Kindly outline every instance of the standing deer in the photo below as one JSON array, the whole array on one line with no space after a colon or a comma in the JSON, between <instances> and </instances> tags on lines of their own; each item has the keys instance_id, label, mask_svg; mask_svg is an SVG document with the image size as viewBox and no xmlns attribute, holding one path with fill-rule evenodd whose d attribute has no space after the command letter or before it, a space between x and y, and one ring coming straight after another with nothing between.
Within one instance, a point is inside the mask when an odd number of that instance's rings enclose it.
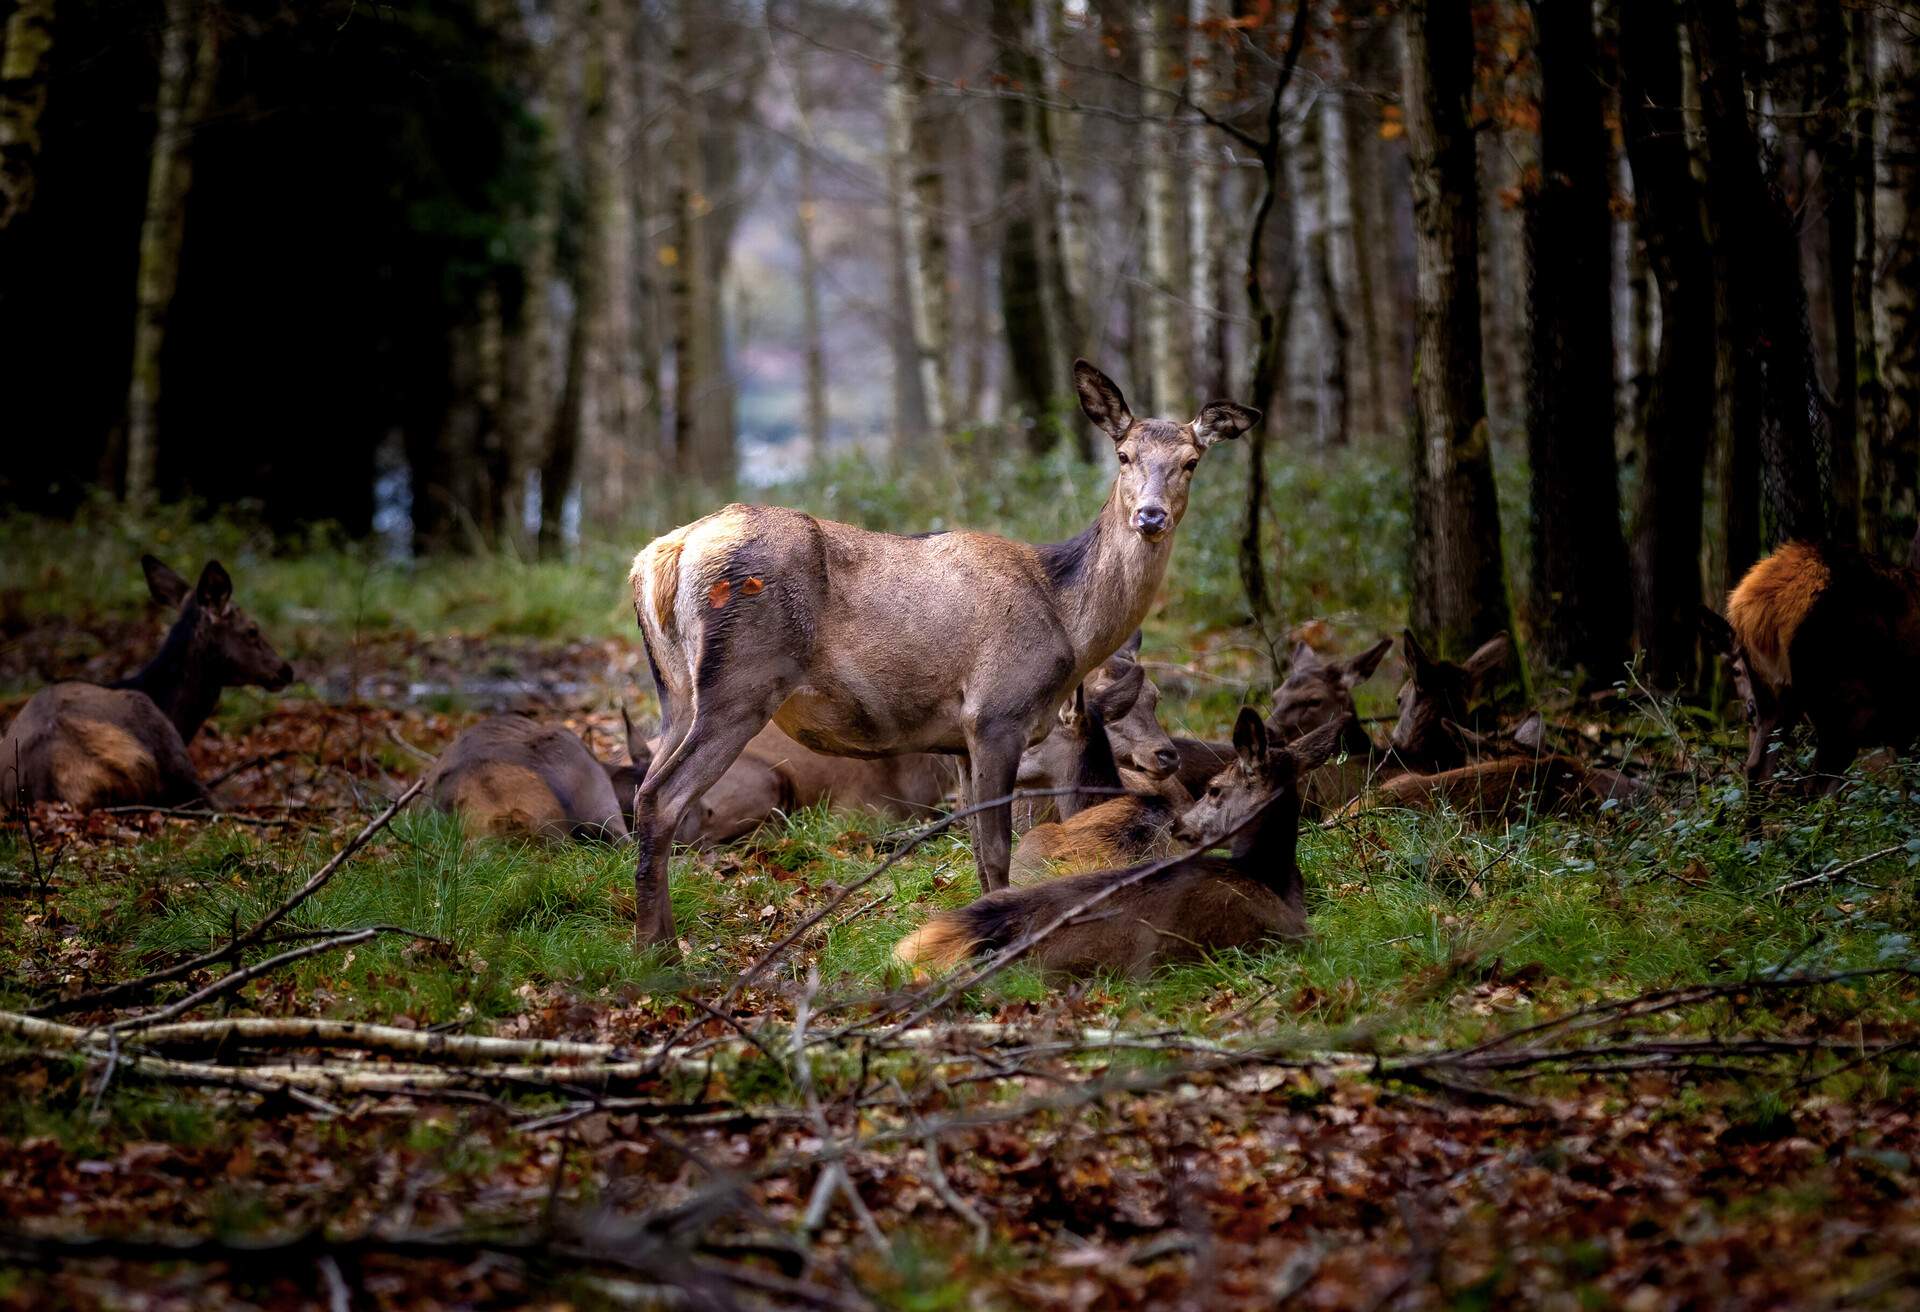
<instances>
[{"instance_id":1,"label":"standing deer","mask_svg":"<svg viewBox=\"0 0 1920 1312\"><path fill-rule=\"evenodd\" d=\"M1021 752L1039 737L1055 707L1140 625L1162 580L1196 466L1214 442L1243 434L1260 412L1226 401L1208 402L1191 422L1134 418L1117 384L1082 359L1073 368L1082 411L1113 440L1120 468L1099 517L1067 543L1037 546L962 530L908 538L823 520L788 508L732 505L655 540L638 554L630 574L633 600L664 713L661 746L635 799L637 942L671 945L675 931L666 878L671 839L680 814L712 785L770 719L804 745L827 754L874 757L926 751L966 755L973 797L992 800L1010 793ZM1003 805L971 817L976 864L983 890L1006 886L1011 842L1011 812Z\"/></svg>"},{"instance_id":2,"label":"standing deer","mask_svg":"<svg viewBox=\"0 0 1920 1312\"><path fill-rule=\"evenodd\" d=\"M1790 542L1752 567L1730 595L1725 619L1703 610L1702 621L1709 644L1731 657L1738 689L1746 705L1750 737L1746 774L1751 783L1765 782L1775 766L1771 738L1805 716L1816 738L1814 769L1829 793L1840 786L1843 774L1862 746L1909 748L1920 731L1920 687L1914 672L1920 661L1920 536L1917 532L1906 566L1888 564L1846 547Z\"/></svg>"},{"instance_id":3,"label":"standing deer","mask_svg":"<svg viewBox=\"0 0 1920 1312\"><path fill-rule=\"evenodd\" d=\"M119 804L204 802L207 796L185 748L214 710L224 687L249 684L277 691L292 680L292 670L249 615L233 602L231 578L218 562L208 562L195 586L150 554L141 560L152 598L179 613L155 657L137 673L108 687L72 681L50 685L31 698L0 741L0 792L9 804L23 793L28 800L62 801L84 810Z\"/></svg>"}]
</instances>

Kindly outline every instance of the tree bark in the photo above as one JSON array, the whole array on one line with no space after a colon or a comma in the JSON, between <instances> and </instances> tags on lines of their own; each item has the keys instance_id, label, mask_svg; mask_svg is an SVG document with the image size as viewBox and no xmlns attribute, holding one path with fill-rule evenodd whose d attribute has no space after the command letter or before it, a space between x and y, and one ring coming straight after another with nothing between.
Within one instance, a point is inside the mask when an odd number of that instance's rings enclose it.
<instances>
[{"instance_id":1,"label":"tree bark","mask_svg":"<svg viewBox=\"0 0 1920 1312\"><path fill-rule=\"evenodd\" d=\"M1679 48L1679 16L1673 0L1621 0L1620 15L1621 100L1625 145L1633 174L1635 215L1660 297L1660 336L1646 406L1645 453L1635 517L1634 590L1636 624L1648 682L1658 690L1686 687L1694 675L1698 609L1702 599L1700 559L1706 450L1714 409L1714 306L1711 265L1682 107L1685 87Z\"/></svg>"},{"instance_id":2,"label":"tree bark","mask_svg":"<svg viewBox=\"0 0 1920 1312\"><path fill-rule=\"evenodd\" d=\"M54 38L55 0L16 0L5 26L4 47L0 49L0 236L21 218L32 204L41 147L41 121L46 107L50 61Z\"/></svg>"},{"instance_id":3,"label":"tree bark","mask_svg":"<svg viewBox=\"0 0 1920 1312\"><path fill-rule=\"evenodd\" d=\"M1210 126L1190 128L1191 167L1187 189L1188 204L1187 219L1190 322L1193 326L1193 389L1197 398L1225 396L1228 391L1228 365L1225 318L1218 296L1224 252L1219 204L1221 166ZM1209 26L1215 19L1213 0L1190 0L1187 57L1189 97L1198 105L1211 108L1217 79L1214 65L1220 54Z\"/></svg>"},{"instance_id":4,"label":"tree bark","mask_svg":"<svg viewBox=\"0 0 1920 1312\"><path fill-rule=\"evenodd\" d=\"M1875 335L1879 344L1885 411L1871 475L1884 497L1877 533L1882 552L1898 556L1913 536L1920 504L1920 70L1913 22L1878 14L1881 125L1884 133L1878 154L1878 184L1875 199Z\"/></svg>"},{"instance_id":5,"label":"tree bark","mask_svg":"<svg viewBox=\"0 0 1920 1312\"><path fill-rule=\"evenodd\" d=\"M1189 366L1191 351L1184 300L1188 287L1184 242L1180 230L1178 131L1156 112L1171 103L1163 97L1148 111L1154 116L1141 127L1139 156L1145 219L1144 248L1147 289L1145 312L1149 396L1144 409L1153 414L1174 414L1192 406ZM1173 73L1181 58L1175 11L1185 15L1181 0L1140 0L1140 79L1146 86L1169 91L1174 87Z\"/></svg>"},{"instance_id":6,"label":"tree bark","mask_svg":"<svg viewBox=\"0 0 1920 1312\"><path fill-rule=\"evenodd\" d=\"M1356 373L1361 394L1354 422L1363 434L1380 435L1399 431L1406 411L1404 390L1407 373L1397 330L1398 281L1394 270L1394 234L1386 182L1386 167L1382 131L1385 122L1376 96L1399 81L1392 64L1393 46L1391 20L1369 15L1364 24L1351 13L1342 27L1342 63L1357 92L1338 100L1345 122L1347 189L1353 214L1354 302L1356 313Z\"/></svg>"},{"instance_id":7,"label":"tree bark","mask_svg":"<svg viewBox=\"0 0 1920 1312\"><path fill-rule=\"evenodd\" d=\"M177 289L192 168L191 137L206 113L216 75L217 38L206 5L190 0L167 0L162 41L156 111L156 130L151 152L145 212L141 229L127 423L125 494L130 504L145 505L155 493L158 461L158 419L167 318Z\"/></svg>"},{"instance_id":8,"label":"tree bark","mask_svg":"<svg viewBox=\"0 0 1920 1312\"><path fill-rule=\"evenodd\" d=\"M1535 646L1553 668L1584 670L1592 680L1610 683L1628 654L1630 619L1625 546L1621 533L1617 467L1613 448L1615 404L1613 246L1608 143L1591 12L1586 5L1535 0L1533 9L1542 93L1539 184L1528 200L1526 219L1531 336L1528 417L1532 515L1530 588Z\"/></svg>"},{"instance_id":9,"label":"tree bark","mask_svg":"<svg viewBox=\"0 0 1920 1312\"><path fill-rule=\"evenodd\" d=\"M1032 420L1027 430L1030 449L1041 453L1053 446L1054 426L1049 419L1055 354L1045 311L1037 211L1039 202L1033 161L1030 95L1044 84L1028 43L1032 27L1031 0L992 0L992 27L1008 92L998 100L1002 128L1000 185L1005 224L1000 255L1001 302L1010 370L1009 398Z\"/></svg>"},{"instance_id":10,"label":"tree bark","mask_svg":"<svg viewBox=\"0 0 1920 1312\"><path fill-rule=\"evenodd\" d=\"M1806 90L1810 143L1820 163L1819 182L1825 208L1827 247L1816 255L1824 267L1825 309L1830 324L1834 383L1830 435L1832 531L1837 540L1851 544L1859 541L1860 450L1859 324L1855 317L1854 268L1858 235L1857 191L1853 171L1860 159L1855 112L1849 104L1849 17L1838 5L1816 4L1811 7L1812 38Z\"/></svg>"},{"instance_id":11,"label":"tree bark","mask_svg":"<svg viewBox=\"0 0 1920 1312\"><path fill-rule=\"evenodd\" d=\"M1884 541L1886 495L1878 467L1886 438L1885 394L1881 372L1881 345L1874 310L1875 259L1877 230L1875 181L1876 139L1878 128L1874 19L1866 8L1850 11L1847 20L1847 73L1849 102L1855 107L1849 175L1854 188L1855 246L1849 265L1856 343L1854 367L1861 467L1860 544L1867 550L1889 554L1894 544Z\"/></svg>"},{"instance_id":12,"label":"tree bark","mask_svg":"<svg viewBox=\"0 0 1920 1312\"><path fill-rule=\"evenodd\" d=\"M888 91L889 141L904 183L901 201L909 264L909 310L927 420L936 434L943 435L954 421L952 391L948 253L939 139L920 88L924 74L924 54L917 30L920 8L911 0L892 0L888 11L891 52Z\"/></svg>"},{"instance_id":13,"label":"tree bark","mask_svg":"<svg viewBox=\"0 0 1920 1312\"><path fill-rule=\"evenodd\" d=\"M1692 0L1688 29L1699 75L1709 155L1708 184L1718 249L1724 261L1729 328L1734 334L1734 445L1759 451L1770 540L1824 540L1829 525L1824 464L1825 432L1811 366L1811 349L1797 238L1782 197L1767 182L1758 140L1748 119L1741 24L1734 0Z\"/></svg>"},{"instance_id":14,"label":"tree bark","mask_svg":"<svg viewBox=\"0 0 1920 1312\"><path fill-rule=\"evenodd\" d=\"M1484 398L1477 257L1478 190L1475 147L1469 110L1473 81L1473 32L1468 0L1411 0L1406 9L1406 114L1415 218L1416 292L1416 358L1414 379L1412 629L1448 657L1458 657L1511 624Z\"/></svg>"}]
</instances>

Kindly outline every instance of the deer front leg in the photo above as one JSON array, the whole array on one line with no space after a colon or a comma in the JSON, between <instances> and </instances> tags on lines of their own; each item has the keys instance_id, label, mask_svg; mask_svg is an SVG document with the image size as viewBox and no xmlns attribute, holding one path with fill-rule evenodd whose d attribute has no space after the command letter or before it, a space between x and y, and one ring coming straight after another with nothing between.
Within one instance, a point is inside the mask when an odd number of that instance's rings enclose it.
<instances>
[{"instance_id":1,"label":"deer front leg","mask_svg":"<svg viewBox=\"0 0 1920 1312\"><path fill-rule=\"evenodd\" d=\"M972 799L975 804L1009 796L1014 788L1025 735L1020 726L1000 726L975 732L968 745ZM1008 887L1011 850L1011 804L1003 804L976 813L970 818L977 872L983 894Z\"/></svg>"}]
</instances>

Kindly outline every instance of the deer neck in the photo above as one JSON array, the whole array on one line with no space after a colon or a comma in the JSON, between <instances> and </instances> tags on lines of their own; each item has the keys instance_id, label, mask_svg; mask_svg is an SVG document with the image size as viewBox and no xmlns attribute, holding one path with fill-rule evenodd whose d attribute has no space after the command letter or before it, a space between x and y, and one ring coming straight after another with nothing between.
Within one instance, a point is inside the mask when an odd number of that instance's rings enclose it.
<instances>
[{"instance_id":1,"label":"deer neck","mask_svg":"<svg viewBox=\"0 0 1920 1312\"><path fill-rule=\"evenodd\" d=\"M185 620L173 626L155 657L136 674L112 686L144 692L177 728L183 742L190 742L216 708L223 686L208 668L207 662L195 653Z\"/></svg>"},{"instance_id":2,"label":"deer neck","mask_svg":"<svg viewBox=\"0 0 1920 1312\"><path fill-rule=\"evenodd\" d=\"M1077 681L1114 653L1143 621L1160 586L1172 549L1173 531L1151 543L1126 523L1126 514L1112 490L1094 524L1070 541L1048 549L1061 617L1074 651Z\"/></svg>"},{"instance_id":3,"label":"deer neck","mask_svg":"<svg viewBox=\"0 0 1920 1312\"><path fill-rule=\"evenodd\" d=\"M1229 860L1245 876L1268 886L1284 898L1297 903L1303 899L1303 882L1297 863L1297 849L1301 802L1296 794L1271 800L1256 820L1236 835L1229 846Z\"/></svg>"},{"instance_id":4,"label":"deer neck","mask_svg":"<svg viewBox=\"0 0 1920 1312\"><path fill-rule=\"evenodd\" d=\"M1074 787L1095 790L1114 790L1123 787L1119 771L1104 724L1089 708L1083 727L1085 736L1076 764ZM1116 795L1109 791L1077 792L1062 795L1056 804L1062 819L1067 819Z\"/></svg>"}]
</instances>

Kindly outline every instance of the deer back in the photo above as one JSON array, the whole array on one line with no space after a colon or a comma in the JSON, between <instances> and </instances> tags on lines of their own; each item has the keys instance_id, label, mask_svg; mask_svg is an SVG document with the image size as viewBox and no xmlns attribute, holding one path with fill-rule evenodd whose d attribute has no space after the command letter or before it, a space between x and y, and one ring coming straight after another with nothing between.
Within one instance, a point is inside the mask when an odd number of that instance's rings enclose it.
<instances>
[{"instance_id":1,"label":"deer back","mask_svg":"<svg viewBox=\"0 0 1920 1312\"><path fill-rule=\"evenodd\" d=\"M620 839L629 829L607 769L568 729L540 724L524 716L510 715L488 719L462 732L436 762L430 774L429 795L440 810L460 814L475 831L496 836Z\"/></svg>"},{"instance_id":2,"label":"deer back","mask_svg":"<svg viewBox=\"0 0 1920 1312\"><path fill-rule=\"evenodd\" d=\"M140 692L72 682L53 685L32 696L0 740L0 793L9 805L22 796L31 801L60 801L85 811L115 805L170 805L198 800L205 796L178 730L151 699Z\"/></svg>"}]
</instances>

